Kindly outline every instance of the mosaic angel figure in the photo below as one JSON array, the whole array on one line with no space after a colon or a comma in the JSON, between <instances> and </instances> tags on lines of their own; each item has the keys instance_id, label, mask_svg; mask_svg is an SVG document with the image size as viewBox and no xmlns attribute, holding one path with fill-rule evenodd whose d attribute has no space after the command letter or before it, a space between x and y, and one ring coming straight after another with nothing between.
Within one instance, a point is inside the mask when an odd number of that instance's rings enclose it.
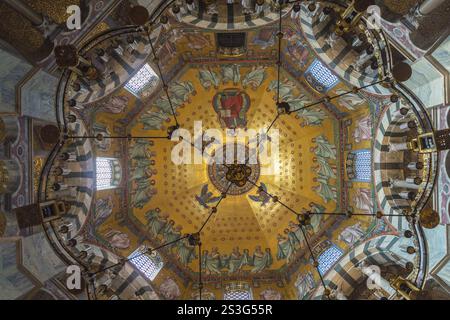
<instances>
[{"instance_id":1,"label":"mosaic angel figure","mask_svg":"<svg viewBox=\"0 0 450 320\"><path fill-rule=\"evenodd\" d=\"M218 75L213 71L212 72L209 68L205 68L200 70L198 75L201 85L205 88L203 89L208 90L212 87L216 88L217 90L220 84L220 79Z\"/></svg>"},{"instance_id":2,"label":"mosaic angel figure","mask_svg":"<svg viewBox=\"0 0 450 320\"><path fill-rule=\"evenodd\" d=\"M161 110L157 110L159 111L146 112L139 118L139 122L143 124L143 129L146 130L160 130L162 127L164 122L169 118L167 114L163 111Z\"/></svg>"},{"instance_id":3,"label":"mosaic angel figure","mask_svg":"<svg viewBox=\"0 0 450 320\"><path fill-rule=\"evenodd\" d=\"M232 65L226 65L221 67L222 80L223 84L226 84L231 81L235 86L239 84L241 78L240 71L240 65L234 64Z\"/></svg>"},{"instance_id":4,"label":"mosaic angel figure","mask_svg":"<svg viewBox=\"0 0 450 320\"><path fill-rule=\"evenodd\" d=\"M261 86L264 81L266 77L265 71L265 67L263 66L256 66L252 67L251 71L245 75L242 81L242 84L244 89L249 86L254 90L256 90Z\"/></svg>"},{"instance_id":5,"label":"mosaic angel figure","mask_svg":"<svg viewBox=\"0 0 450 320\"><path fill-rule=\"evenodd\" d=\"M265 206L270 200L271 199L269 195L267 193L267 186L263 183L261 183L261 190L258 189L257 191L257 195L249 195L249 198L255 202L261 203L260 204L261 206Z\"/></svg>"},{"instance_id":6,"label":"mosaic angel figure","mask_svg":"<svg viewBox=\"0 0 450 320\"><path fill-rule=\"evenodd\" d=\"M208 204L213 203L214 203L220 200L220 196L213 196L212 192L209 192L208 189L208 184L206 184L202 187L200 195L196 195L195 198L200 205L206 209L210 208Z\"/></svg>"},{"instance_id":7,"label":"mosaic angel figure","mask_svg":"<svg viewBox=\"0 0 450 320\"><path fill-rule=\"evenodd\" d=\"M326 204L330 201L336 201L337 197L337 190L335 186L331 186L329 183L327 178L323 176L319 175L313 179L314 182L318 182L320 184L317 186L313 186L312 189L323 199Z\"/></svg>"}]
</instances>

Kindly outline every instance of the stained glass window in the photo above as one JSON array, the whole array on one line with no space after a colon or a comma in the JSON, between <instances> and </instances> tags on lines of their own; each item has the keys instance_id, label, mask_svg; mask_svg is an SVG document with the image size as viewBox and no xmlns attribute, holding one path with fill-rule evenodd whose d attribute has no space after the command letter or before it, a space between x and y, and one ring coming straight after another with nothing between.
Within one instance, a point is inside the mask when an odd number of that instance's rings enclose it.
<instances>
[{"instance_id":1,"label":"stained glass window","mask_svg":"<svg viewBox=\"0 0 450 320\"><path fill-rule=\"evenodd\" d=\"M130 80L126 83L125 88L133 94L138 95L145 89L156 86L158 79L158 77L149 64L145 64Z\"/></svg>"},{"instance_id":2,"label":"stained glass window","mask_svg":"<svg viewBox=\"0 0 450 320\"><path fill-rule=\"evenodd\" d=\"M96 160L96 186L97 190L107 189L116 187L119 183L121 178L121 170L120 165L118 160L116 159L97 157Z\"/></svg>"},{"instance_id":3,"label":"stained glass window","mask_svg":"<svg viewBox=\"0 0 450 320\"><path fill-rule=\"evenodd\" d=\"M334 266L334 265L340 258L343 254L343 251L335 245L333 244L320 254L318 258L317 259L319 264L318 269L321 275L323 275Z\"/></svg>"},{"instance_id":4,"label":"stained glass window","mask_svg":"<svg viewBox=\"0 0 450 320\"><path fill-rule=\"evenodd\" d=\"M307 80L309 79L313 83L314 87L321 88L317 91L327 91L336 85L339 81L338 77L333 74L319 59L315 59L310 66L306 72Z\"/></svg>"},{"instance_id":5,"label":"stained glass window","mask_svg":"<svg viewBox=\"0 0 450 320\"><path fill-rule=\"evenodd\" d=\"M253 300L253 298L251 288L248 284L244 283L230 283L232 284L228 284L225 288L224 296L224 300Z\"/></svg>"},{"instance_id":6,"label":"stained glass window","mask_svg":"<svg viewBox=\"0 0 450 320\"><path fill-rule=\"evenodd\" d=\"M141 247L136 250L129 256L130 262L138 268L149 280L153 281L163 267L164 264L161 257L158 252L154 251L153 250L151 254L145 253L146 249L145 247Z\"/></svg>"},{"instance_id":7,"label":"stained glass window","mask_svg":"<svg viewBox=\"0 0 450 320\"><path fill-rule=\"evenodd\" d=\"M360 181L367 181L367 182L371 181L371 151L369 150L359 150L354 152L355 156L354 164L355 180Z\"/></svg>"}]
</instances>

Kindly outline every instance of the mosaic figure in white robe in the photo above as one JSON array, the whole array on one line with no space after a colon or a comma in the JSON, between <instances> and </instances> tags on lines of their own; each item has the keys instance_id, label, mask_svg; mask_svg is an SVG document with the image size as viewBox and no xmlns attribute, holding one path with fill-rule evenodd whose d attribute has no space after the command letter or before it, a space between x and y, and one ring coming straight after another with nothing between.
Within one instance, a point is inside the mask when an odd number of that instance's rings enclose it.
<instances>
[{"instance_id":1,"label":"mosaic figure in white robe","mask_svg":"<svg viewBox=\"0 0 450 320\"><path fill-rule=\"evenodd\" d=\"M353 202L356 208L367 214L371 214L373 210L373 203L370 189L365 189L361 188L356 191Z\"/></svg>"},{"instance_id":2,"label":"mosaic figure in white robe","mask_svg":"<svg viewBox=\"0 0 450 320\"><path fill-rule=\"evenodd\" d=\"M254 66L250 72L245 75L242 81L243 88L245 88L249 86L254 90L258 89L264 81L266 77L265 71L265 67L263 66Z\"/></svg>"},{"instance_id":3,"label":"mosaic figure in white robe","mask_svg":"<svg viewBox=\"0 0 450 320\"><path fill-rule=\"evenodd\" d=\"M327 115L325 111L319 108L310 108L306 109L302 109L298 111L297 112L298 117L303 120L301 124L299 124L303 127L308 126L321 126L323 121L323 120L327 118ZM294 105L294 108L289 101L290 106L291 104L291 109L293 110L297 109ZM300 107L304 107L304 104L301 106Z\"/></svg>"},{"instance_id":4,"label":"mosaic figure in white robe","mask_svg":"<svg viewBox=\"0 0 450 320\"><path fill-rule=\"evenodd\" d=\"M340 234L338 238L339 240L343 241L349 245L351 246L353 245L360 239L365 235L365 233L361 226L360 222L357 223L351 226L346 227Z\"/></svg>"},{"instance_id":5,"label":"mosaic figure in white robe","mask_svg":"<svg viewBox=\"0 0 450 320\"><path fill-rule=\"evenodd\" d=\"M235 86L239 84L241 76L240 73L240 66L236 64L232 64L234 65L226 65L221 67L222 80L223 84L227 84L228 82L232 82Z\"/></svg>"},{"instance_id":6,"label":"mosaic figure in white robe","mask_svg":"<svg viewBox=\"0 0 450 320\"><path fill-rule=\"evenodd\" d=\"M371 140L372 134L372 122L371 117L372 116L368 115L358 120L356 120L356 125L353 133L353 137L355 141L355 142L359 143L363 140Z\"/></svg>"},{"instance_id":7,"label":"mosaic figure in white robe","mask_svg":"<svg viewBox=\"0 0 450 320\"><path fill-rule=\"evenodd\" d=\"M348 93L338 98L338 104L346 108L351 111L362 105L366 102L366 100L362 98L357 94L353 93ZM348 91L346 91L341 89L335 90L337 95L343 94Z\"/></svg>"},{"instance_id":8,"label":"mosaic figure in white robe","mask_svg":"<svg viewBox=\"0 0 450 320\"><path fill-rule=\"evenodd\" d=\"M206 90L210 90L212 86L216 89L218 89L220 83L220 79L218 75L213 71L212 72L209 68L206 68L199 70L199 75L198 73L199 80L201 84L204 88Z\"/></svg>"},{"instance_id":9,"label":"mosaic figure in white robe","mask_svg":"<svg viewBox=\"0 0 450 320\"><path fill-rule=\"evenodd\" d=\"M164 111L160 110L156 111L145 112L139 119L139 122L143 124L143 129L146 130L160 130L162 127L164 122L166 122L169 117L168 116Z\"/></svg>"},{"instance_id":10,"label":"mosaic figure in white robe","mask_svg":"<svg viewBox=\"0 0 450 320\"><path fill-rule=\"evenodd\" d=\"M319 175L317 177L313 179L314 182L318 182L320 184L317 186L313 186L312 189L313 190L323 199L326 204L330 201L336 201L337 197L337 190L335 186L330 185L327 178L323 176Z\"/></svg>"}]
</instances>

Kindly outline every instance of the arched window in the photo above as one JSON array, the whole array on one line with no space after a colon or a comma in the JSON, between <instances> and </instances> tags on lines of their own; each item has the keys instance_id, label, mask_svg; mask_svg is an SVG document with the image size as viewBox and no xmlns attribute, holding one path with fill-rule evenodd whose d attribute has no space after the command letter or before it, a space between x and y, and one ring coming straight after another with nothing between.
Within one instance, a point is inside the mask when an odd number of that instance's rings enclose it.
<instances>
[{"instance_id":1,"label":"arched window","mask_svg":"<svg viewBox=\"0 0 450 320\"><path fill-rule=\"evenodd\" d=\"M334 244L330 243L330 246L326 249L318 256L317 260L319 264L318 269L321 275L323 275L334 266L334 265L340 258L343 254L343 252L339 247Z\"/></svg>"},{"instance_id":2,"label":"arched window","mask_svg":"<svg viewBox=\"0 0 450 320\"><path fill-rule=\"evenodd\" d=\"M224 295L224 300L253 300L253 297L251 287L246 283L230 283L225 286Z\"/></svg>"},{"instance_id":3,"label":"arched window","mask_svg":"<svg viewBox=\"0 0 450 320\"><path fill-rule=\"evenodd\" d=\"M133 94L138 95L145 89L156 86L158 79L158 77L149 64L145 64L130 80L126 83L125 88Z\"/></svg>"},{"instance_id":4,"label":"arched window","mask_svg":"<svg viewBox=\"0 0 450 320\"><path fill-rule=\"evenodd\" d=\"M96 157L96 189L99 190L114 188L118 186L120 182L121 178L121 168L118 159L110 158Z\"/></svg>"},{"instance_id":5,"label":"arched window","mask_svg":"<svg viewBox=\"0 0 450 320\"><path fill-rule=\"evenodd\" d=\"M325 92L329 90L335 86L339 81L338 77L333 74L319 59L315 59L311 64L305 73L305 77L309 84L313 85L313 88L320 92Z\"/></svg>"},{"instance_id":6,"label":"arched window","mask_svg":"<svg viewBox=\"0 0 450 320\"><path fill-rule=\"evenodd\" d=\"M354 170L354 180L356 181L369 182L371 181L371 151L369 150L358 150L353 152L354 156L354 164L353 162Z\"/></svg>"},{"instance_id":7,"label":"arched window","mask_svg":"<svg viewBox=\"0 0 450 320\"><path fill-rule=\"evenodd\" d=\"M161 257L157 251L154 251L150 254L146 253L147 249L145 246L143 246L134 251L128 258L130 262L146 276L149 280L153 281L156 277L164 265L163 261Z\"/></svg>"}]
</instances>

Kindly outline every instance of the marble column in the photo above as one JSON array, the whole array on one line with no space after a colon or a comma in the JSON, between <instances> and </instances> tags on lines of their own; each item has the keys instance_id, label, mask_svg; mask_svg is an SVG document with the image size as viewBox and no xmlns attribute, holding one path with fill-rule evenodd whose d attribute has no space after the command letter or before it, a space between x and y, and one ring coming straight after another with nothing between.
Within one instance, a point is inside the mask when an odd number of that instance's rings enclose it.
<instances>
[{"instance_id":1,"label":"marble column","mask_svg":"<svg viewBox=\"0 0 450 320\"><path fill-rule=\"evenodd\" d=\"M415 198L416 194L412 191L403 191L397 194L403 199L408 200L413 200Z\"/></svg>"},{"instance_id":2,"label":"marble column","mask_svg":"<svg viewBox=\"0 0 450 320\"><path fill-rule=\"evenodd\" d=\"M401 188L411 189L415 190L419 189L419 187L422 181L420 178L414 177L416 178L407 178L404 180L396 179L392 179L391 182L392 187Z\"/></svg>"},{"instance_id":3,"label":"marble column","mask_svg":"<svg viewBox=\"0 0 450 320\"><path fill-rule=\"evenodd\" d=\"M261 14L262 13L264 9L265 1L263 0L257 0L255 6L255 11L257 14Z\"/></svg>"},{"instance_id":4,"label":"marble column","mask_svg":"<svg viewBox=\"0 0 450 320\"><path fill-rule=\"evenodd\" d=\"M366 63L373 57L373 49L369 48L368 48L362 52L359 56L355 64L357 69L360 71L362 71L365 67Z\"/></svg>"},{"instance_id":5,"label":"marble column","mask_svg":"<svg viewBox=\"0 0 450 320\"><path fill-rule=\"evenodd\" d=\"M410 162L407 166L408 169L411 170L419 170L423 169L424 166L422 162Z\"/></svg>"},{"instance_id":6,"label":"marble column","mask_svg":"<svg viewBox=\"0 0 450 320\"><path fill-rule=\"evenodd\" d=\"M186 0L186 5L188 10L191 11L195 10L196 7L195 4L194 0Z\"/></svg>"},{"instance_id":7,"label":"marble column","mask_svg":"<svg viewBox=\"0 0 450 320\"><path fill-rule=\"evenodd\" d=\"M389 146L389 151L404 151L409 149L407 143L405 142L401 143L390 143Z\"/></svg>"},{"instance_id":8,"label":"marble column","mask_svg":"<svg viewBox=\"0 0 450 320\"><path fill-rule=\"evenodd\" d=\"M393 116L398 118L400 121L403 120L407 119L409 111L409 109L404 107L401 107L401 108L393 113Z\"/></svg>"},{"instance_id":9,"label":"marble column","mask_svg":"<svg viewBox=\"0 0 450 320\"><path fill-rule=\"evenodd\" d=\"M416 123L415 122L411 120L411 121L404 122L399 124L398 127L399 127L401 131L409 131L409 130L414 128L416 127Z\"/></svg>"},{"instance_id":10,"label":"marble column","mask_svg":"<svg viewBox=\"0 0 450 320\"><path fill-rule=\"evenodd\" d=\"M77 161L77 157L75 153L73 152L65 152L61 154L60 153L59 158L60 160L65 161L75 162Z\"/></svg>"},{"instance_id":11,"label":"marble column","mask_svg":"<svg viewBox=\"0 0 450 320\"><path fill-rule=\"evenodd\" d=\"M420 15L427 15L429 14L439 6L447 0L425 0L419 7L417 11Z\"/></svg>"}]
</instances>

